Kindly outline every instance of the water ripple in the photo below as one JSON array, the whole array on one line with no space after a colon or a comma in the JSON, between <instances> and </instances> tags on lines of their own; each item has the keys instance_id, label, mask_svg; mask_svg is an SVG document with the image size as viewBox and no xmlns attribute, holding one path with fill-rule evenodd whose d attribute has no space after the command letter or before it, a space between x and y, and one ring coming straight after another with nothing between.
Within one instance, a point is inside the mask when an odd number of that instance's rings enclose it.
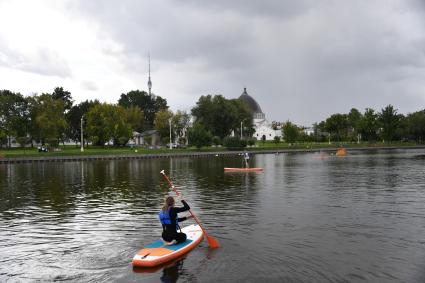
<instances>
[{"instance_id":1,"label":"water ripple","mask_svg":"<svg viewBox=\"0 0 425 283\"><path fill-rule=\"evenodd\" d=\"M191 159L187 158L122 161L80 162L35 165L28 164L0 165L0 281L141 282L158 282L165 278L177 278L182 282L399 282L423 282L425 261L425 189L423 150L387 151L350 153L346 158L329 157L319 160L314 153L269 155L253 155L252 165L264 167L264 172L252 174L225 174L223 167L240 166L240 158ZM185 258L170 267L164 267L153 273L133 273L130 261L135 252L144 245L159 238L162 229L157 221L157 214L166 195L175 195L159 173L164 168L210 234L220 242L221 249L209 250L205 241Z\"/></svg>"}]
</instances>

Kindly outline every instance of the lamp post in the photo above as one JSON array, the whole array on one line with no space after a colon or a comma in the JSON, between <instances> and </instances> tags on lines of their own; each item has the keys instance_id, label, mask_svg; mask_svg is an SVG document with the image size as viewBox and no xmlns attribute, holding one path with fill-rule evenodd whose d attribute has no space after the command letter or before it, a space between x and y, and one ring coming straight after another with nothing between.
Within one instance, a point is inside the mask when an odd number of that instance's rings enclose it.
<instances>
[{"instance_id":1,"label":"lamp post","mask_svg":"<svg viewBox=\"0 0 425 283\"><path fill-rule=\"evenodd\" d=\"M81 120L81 152L85 151L84 150L84 145L83 130L83 119L84 115L82 115Z\"/></svg>"},{"instance_id":2,"label":"lamp post","mask_svg":"<svg viewBox=\"0 0 425 283\"><path fill-rule=\"evenodd\" d=\"M169 119L169 129L170 139L169 148L172 149L172 140L171 127L171 123L172 119L170 117Z\"/></svg>"},{"instance_id":3,"label":"lamp post","mask_svg":"<svg viewBox=\"0 0 425 283\"><path fill-rule=\"evenodd\" d=\"M242 141L243 131L243 121L241 121L241 136L240 137Z\"/></svg>"}]
</instances>

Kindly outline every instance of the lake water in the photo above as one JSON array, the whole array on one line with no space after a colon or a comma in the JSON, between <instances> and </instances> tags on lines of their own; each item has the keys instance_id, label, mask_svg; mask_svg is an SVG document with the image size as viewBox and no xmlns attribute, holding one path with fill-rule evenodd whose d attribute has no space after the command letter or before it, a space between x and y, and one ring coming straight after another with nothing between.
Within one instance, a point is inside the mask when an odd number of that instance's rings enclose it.
<instances>
[{"instance_id":1,"label":"lake water","mask_svg":"<svg viewBox=\"0 0 425 283\"><path fill-rule=\"evenodd\" d=\"M0 282L44 282L48 281L91 282L377 282L425 282L425 150L380 150L364 152L349 152L347 157L325 156L315 153L259 154L251 157L251 166L265 168L263 173L223 173L223 167L239 167L243 164L240 157L183 158L0 165ZM135 253L146 244L158 239L162 229L157 219L157 214L167 193L172 195L167 184L159 173L164 168L205 226L206 230L220 242L221 248L211 251L205 241L181 260L157 270L133 269L130 262Z\"/></svg>"}]
</instances>

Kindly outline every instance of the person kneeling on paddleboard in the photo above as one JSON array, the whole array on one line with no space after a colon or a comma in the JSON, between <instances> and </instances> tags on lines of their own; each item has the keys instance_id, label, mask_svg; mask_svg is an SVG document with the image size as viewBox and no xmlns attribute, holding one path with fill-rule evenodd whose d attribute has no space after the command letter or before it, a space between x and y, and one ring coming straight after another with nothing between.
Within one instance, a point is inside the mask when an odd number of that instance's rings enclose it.
<instances>
[{"instance_id":1,"label":"person kneeling on paddleboard","mask_svg":"<svg viewBox=\"0 0 425 283\"><path fill-rule=\"evenodd\" d=\"M182 233L180 227L178 223L186 220L193 217L191 216L178 218L178 213L190 210L190 208L186 201L182 199L181 200L183 207L174 207L175 202L173 196L168 196L165 200L164 205L159 214L159 218L163 228L162 238L166 245L169 245L185 242L187 237L185 233ZM177 233L177 227L181 231Z\"/></svg>"}]
</instances>

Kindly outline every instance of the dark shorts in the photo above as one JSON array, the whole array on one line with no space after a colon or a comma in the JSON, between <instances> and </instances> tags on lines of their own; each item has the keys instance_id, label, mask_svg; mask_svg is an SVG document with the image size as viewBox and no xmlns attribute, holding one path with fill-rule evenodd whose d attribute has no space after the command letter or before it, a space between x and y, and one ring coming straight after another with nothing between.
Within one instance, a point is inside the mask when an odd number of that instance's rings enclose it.
<instances>
[{"instance_id":1,"label":"dark shorts","mask_svg":"<svg viewBox=\"0 0 425 283\"><path fill-rule=\"evenodd\" d=\"M167 241L168 242L172 242L170 241L175 240L178 242L176 243L181 243L185 241L186 241L187 237L185 233L175 233L171 234L166 232L163 232L162 235L163 240Z\"/></svg>"}]
</instances>

